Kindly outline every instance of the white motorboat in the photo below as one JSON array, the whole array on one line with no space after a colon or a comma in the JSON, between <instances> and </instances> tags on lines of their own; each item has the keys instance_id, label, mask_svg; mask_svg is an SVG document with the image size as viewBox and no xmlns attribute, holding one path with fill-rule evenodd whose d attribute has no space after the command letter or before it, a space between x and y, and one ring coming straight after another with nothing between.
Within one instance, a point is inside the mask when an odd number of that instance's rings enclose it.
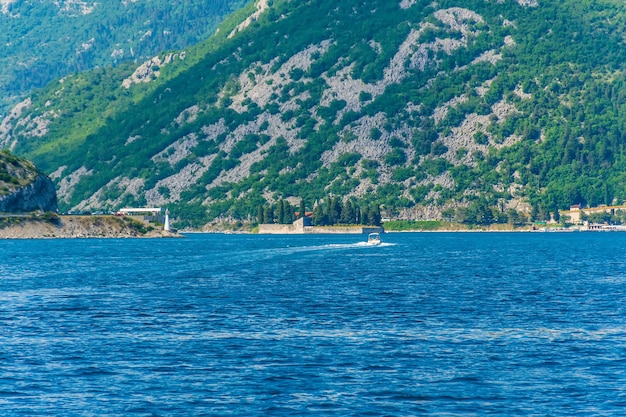
<instances>
[{"instance_id":1,"label":"white motorboat","mask_svg":"<svg viewBox=\"0 0 626 417\"><path fill-rule=\"evenodd\" d=\"M372 245L378 245L381 243L380 234L378 233L370 233L368 236L367 244Z\"/></svg>"}]
</instances>

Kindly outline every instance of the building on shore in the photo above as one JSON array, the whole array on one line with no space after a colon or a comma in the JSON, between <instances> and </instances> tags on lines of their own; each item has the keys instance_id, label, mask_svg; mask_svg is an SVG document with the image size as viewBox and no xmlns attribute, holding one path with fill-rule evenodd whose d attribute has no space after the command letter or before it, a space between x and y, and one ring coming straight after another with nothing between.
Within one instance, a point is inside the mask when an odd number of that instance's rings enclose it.
<instances>
[{"instance_id":1,"label":"building on shore","mask_svg":"<svg viewBox=\"0 0 626 417\"><path fill-rule=\"evenodd\" d=\"M259 224L258 234L359 234L380 233L384 233L383 227L358 225L354 226L312 226L311 219L307 217L302 218L298 219L291 224Z\"/></svg>"},{"instance_id":2,"label":"building on shore","mask_svg":"<svg viewBox=\"0 0 626 417\"><path fill-rule=\"evenodd\" d=\"M579 204L571 206L569 210L564 210L559 212L560 216L566 216L569 218L569 222L573 224L583 224L583 217L595 214L608 213L606 214L615 215L619 211L626 211L626 205L610 206L604 205L596 207L584 208Z\"/></svg>"},{"instance_id":3,"label":"building on shore","mask_svg":"<svg viewBox=\"0 0 626 417\"><path fill-rule=\"evenodd\" d=\"M153 224L155 223L164 224L164 230L169 231L171 230L169 218L169 210L163 210L163 208L157 207L145 207L143 208L123 208L114 214L122 216L127 216L147 224Z\"/></svg>"}]
</instances>

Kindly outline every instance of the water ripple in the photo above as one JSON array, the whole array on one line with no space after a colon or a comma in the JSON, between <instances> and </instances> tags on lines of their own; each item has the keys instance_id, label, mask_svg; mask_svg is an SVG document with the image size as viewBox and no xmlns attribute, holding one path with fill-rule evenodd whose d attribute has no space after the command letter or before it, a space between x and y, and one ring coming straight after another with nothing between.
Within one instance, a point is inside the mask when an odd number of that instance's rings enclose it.
<instances>
[{"instance_id":1,"label":"water ripple","mask_svg":"<svg viewBox=\"0 0 626 417\"><path fill-rule=\"evenodd\" d=\"M195 235L179 240L60 240L0 241L3 259L0 269L0 406L3 415L185 415L334 415L341 416L430 415L620 415L626 402L626 264L613 250L626 245L621 234L412 234L384 235L385 245L369 247L353 236L277 236Z\"/></svg>"}]
</instances>

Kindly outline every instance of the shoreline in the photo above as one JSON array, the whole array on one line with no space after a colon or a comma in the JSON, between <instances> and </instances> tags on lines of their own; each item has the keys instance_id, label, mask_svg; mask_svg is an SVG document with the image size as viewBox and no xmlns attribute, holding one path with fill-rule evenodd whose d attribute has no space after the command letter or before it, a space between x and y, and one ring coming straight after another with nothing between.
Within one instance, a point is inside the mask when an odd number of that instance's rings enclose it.
<instances>
[{"instance_id":1,"label":"shoreline","mask_svg":"<svg viewBox=\"0 0 626 417\"><path fill-rule=\"evenodd\" d=\"M322 228L318 231L305 233L284 228L274 233L259 233L258 229L254 227L235 229L226 228L223 223L217 227L205 227L201 229L185 229L174 232L167 232L158 226L151 225L128 218L109 215L62 215L51 218L47 218L25 215L11 215L3 217L0 214L0 240L11 239L65 239L88 238L183 238L185 234L218 234L301 235L344 234L364 234L351 231L347 233L345 229ZM420 228L401 230L385 229L383 223L380 232L385 234L402 233L554 233L567 233L585 231L577 227L566 228L558 227L541 227L525 226L513 228L501 225L468 228L461 225L457 225L439 228ZM606 231L604 230L588 230L592 231Z\"/></svg>"},{"instance_id":2,"label":"shoreline","mask_svg":"<svg viewBox=\"0 0 626 417\"><path fill-rule=\"evenodd\" d=\"M69 239L92 238L181 238L185 236L175 232L168 232L132 219L122 218L110 215L72 216L62 215L50 218L44 218L33 216L12 216L0 217L0 240L31 239Z\"/></svg>"}]
</instances>

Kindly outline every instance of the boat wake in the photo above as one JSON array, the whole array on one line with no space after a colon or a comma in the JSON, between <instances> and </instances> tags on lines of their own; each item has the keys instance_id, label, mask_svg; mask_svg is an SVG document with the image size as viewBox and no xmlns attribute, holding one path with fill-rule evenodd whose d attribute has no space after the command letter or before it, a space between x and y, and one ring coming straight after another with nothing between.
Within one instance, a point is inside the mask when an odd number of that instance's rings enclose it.
<instances>
[{"instance_id":1,"label":"boat wake","mask_svg":"<svg viewBox=\"0 0 626 417\"><path fill-rule=\"evenodd\" d=\"M261 249L250 251L240 255L239 258L243 263L252 262L257 262L262 260L266 260L280 256L288 256L296 254L303 254L319 252L351 251L349 250L366 251L374 250L377 248L396 246L396 243L381 242L380 244L374 245L364 242L355 242L353 243L333 243L309 246L291 246Z\"/></svg>"},{"instance_id":2,"label":"boat wake","mask_svg":"<svg viewBox=\"0 0 626 417\"><path fill-rule=\"evenodd\" d=\"M374 245L367 242L358 242L354 243L328 244L316 246L308 246L297 248L300 251L330 250L343 249L348 249L375 248L395 246L395 243L382 242L379 244ZM296 249L295 247L291 249Z\"/></svg>"}]
</instances>

